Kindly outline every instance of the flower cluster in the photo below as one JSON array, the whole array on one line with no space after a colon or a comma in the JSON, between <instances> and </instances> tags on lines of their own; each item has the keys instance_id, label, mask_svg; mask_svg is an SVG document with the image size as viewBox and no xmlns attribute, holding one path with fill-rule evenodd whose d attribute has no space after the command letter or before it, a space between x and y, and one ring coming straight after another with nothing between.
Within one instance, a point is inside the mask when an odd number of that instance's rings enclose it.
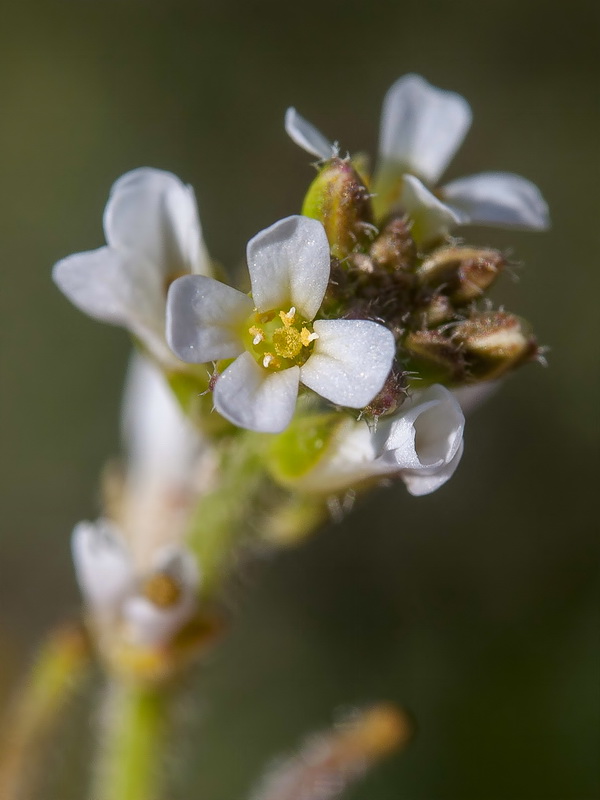
<instances>
[{"instance_id":1,"label":"flower cluster","mask_svg":"<svg viewBox=\"0 0 600 800\"><path fill-rule=\"evenodd\" d=\"M346 156L291 107L284 126L293 140L317 159L317 173L306 194L301 213L278 221L256 234L246 246L249 294L218 279L204 244L193 190L170 173L144 167L125 174L112 188L104 216L106 246L61 260L54 268L54 281L74 304L94 318L128 328L145 360L136 360L126 404L127 471L119 490L112 491L101 521L81 524L75 530L73 548L78 579L97 627L117 625L123 639L161 649L195 617L204 564L187 549L193 509L209 492L211 470L225 486L224 471L251 452L249 473L259 468L278 491L317 505L326 497L397 476L414 496L436 491L455 471L463 453L464 407L490 391L509 370L539 357L539 348L526 322L504 309L495 309L485 295L508 263L499 250L472 246L450 235L457 227L473 223L543 230L548 224L547 207L538 189L526 179L509 173L486 172L438 186L439 179L469 129L472 112L463 97L431 86L419 76L407 75L393 84L384 101L378 162L371 176L362 157ZM212 400L192 421L185 417L185 393ZM202 523L222 533L224 515L210 506ZM217 418L223 423L215 434L209 420Z\"/></svg>"}]
</instances>

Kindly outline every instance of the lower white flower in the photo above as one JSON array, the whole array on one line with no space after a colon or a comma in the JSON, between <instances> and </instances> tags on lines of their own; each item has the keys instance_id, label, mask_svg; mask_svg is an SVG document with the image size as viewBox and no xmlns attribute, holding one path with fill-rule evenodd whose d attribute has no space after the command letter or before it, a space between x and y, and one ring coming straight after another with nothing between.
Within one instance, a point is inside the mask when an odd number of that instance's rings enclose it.
<instances>
[{"instance_id":1,"label":"lower white flower","mask_svg":"<svg viewBox=\"0 0 600 800\"><path fill-rule=\"evenodd\" d=\"M447 234L455 225L478 224L539 230L549 227L548 206L535 184L518 175L502 172L487 172L456 180L435 189L443 173L464 139L471 125L472 114L468 102L459 94L434 87L419 75L409 74L398 79L387 92L382 109L379 146L379 159L373 185L375 209L379 218L386 216L395 206L400 206L413 220L415 237L421 242L426 242ZM337 148L293 109L288 109L285 120L286 131L295 142L309 153L325 160L337 154Z\"/></svg>"},{"instance_id":2,"label":"lower white flower","mask_svg":"<svg viewBox=\"0 0 600 800\"><path fill-rule=\"evenodd\" d=\"M325 453L314 468L302 477L295 485L304 491L327 493L342 491L369 479L389 475L399 475L411 494L417 496L428 494L442 486L454 473L462 456L463 448L464 415L456 399L444 386L435 385L405 401L397 414L380 418L376 429L372 429L365 421L346 420L336 432Z\"/></svg>"},{"instance_id":3,"label":"lower white flower","mask_svg":"<svg viewBox=\"0 0 600 800\"><path fill-rule=\"evenodd\" d=\"M184 626L196 610L198 589L200 576L193 555L183 548L167 547L156 552L150 569L140 573L135 568L131 554L124 539L116 527L101 518L96 522L82 522L75 527L72 538L72 550L77 580L90 612L99 624L110 623L121 624L126 639L132 644L151 647L162 646Z\"/></svg>"},{"instance_id":4,"label":"lower white flower","mask_svg":"<svg viewBox=\"0 0 600 800\"><path fill-rule=\"evenodd\" d=\"M201 276L183 276L170 285L167 307L167 339L175 354L184 361L198 363L235 358L219 377L214 388L214 403L218 412L238 426L262 432L275 433L285 430L293 415L300 382L336 405L360 408L366 406L381 389L390 370L395 353L395 341L391 332L377 323L364 320L314 320L323 300L330 273L330 253L326 233L320 222L301 216L291 216L260 232L248 244L247 255L252 291L252 298L214 279Z\"/></svg>"},{"instance_id":5,"label":"lower white flower","mask_svg":"<svg viewBox=\"0 0 600 800\"><path fill-rule=\"evenodd\" d=\"M98 320L127 328L134 336L138 337L154 356L167 365L174 364L175 360L164 339L165 302L168 285L175 278L185 273L211 274L212 270L203 239L193 190L171 173L155 169L141 168L126 173L113 184L104 214L104 228L107 245L95 250L72 255L58 262L53 268L53 278L60 289L79 309Z\"/></svg>"}]
</instances>

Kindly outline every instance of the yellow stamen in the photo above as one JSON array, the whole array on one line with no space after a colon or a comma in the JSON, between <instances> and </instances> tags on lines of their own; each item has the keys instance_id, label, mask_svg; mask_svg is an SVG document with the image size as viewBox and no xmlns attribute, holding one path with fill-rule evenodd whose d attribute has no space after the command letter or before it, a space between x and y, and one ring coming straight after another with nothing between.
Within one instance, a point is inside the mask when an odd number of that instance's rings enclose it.
<instances>
[{"instance_id":1,"label":"yellow stamen","mask_svg":"<svg viewBox=\"0 0 600 800\"><path fill-rule=\"evenodd\" d=\"M286 328L291 326L295 322L296 308L292 306L288 312L280 311L279 315Z\"/></svg>"},{"instance_id":2,"label":"yellow stamen","mask_svg":"<svg viewBox=\"0 0 600 800\"><path fill-rule=\"evenodd\" d=\"M300 333L300 340L303 346L308 347L311 343L319 338L318 334L314 332L311 333L306 327L303 327Z\"/></svg>"},{"instance_id":3,"label":"yellow stamen","mask_svg":"<svg viewBox=\"0 0 600 800\"><path fill-rule=\"evenodd\" d=\"M252 343L256 346L257 345L264 340L264 332L259 328L255 326L249 327L249 332L253 337Z\"/></svg>"}]
</instances>

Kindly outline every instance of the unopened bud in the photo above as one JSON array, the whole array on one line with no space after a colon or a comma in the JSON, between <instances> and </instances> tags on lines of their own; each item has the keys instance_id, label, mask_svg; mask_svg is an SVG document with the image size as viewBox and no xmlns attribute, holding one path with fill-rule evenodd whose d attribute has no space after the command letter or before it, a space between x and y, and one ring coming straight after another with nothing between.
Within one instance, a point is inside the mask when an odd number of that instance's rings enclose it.
<instances>
[{"instance_id":1,"label":"unopened bud","mask_svg":"<svg viewBox=\"0 0 600 800\"><path fill-rule=\"evenodd\" d=\"M394 366L391 371L382 389L365 409L366 414L375 418L394 413L400 406L406 397L407 381L406 373Z\"/></svg>"},{"instance_id":2,"label":"unopened bud","mask_svg":"<svg viewBox=\"0 0 600 800\"><path fill-rule=\"evenodd\" d=\"M538 352L537 345L525 322L515 315L502 311L493 311L475 315L470 319L458 324L453 330L452 340L461 346L468 361L470 374L479 379L492 379L530 359Z\"/></svg>"},{"instance_id":3,"label":"unopened bud","mask_svg":"<svg viewBox=\"0 0 600 800\"><path fill-rule=\"evenodd\" d=\"M454 303L463 304L479 297L489 288L506 263L504 257L498 250L466 247L444 247L437 250L421 264L416 273L419 281L423 286L438 289L448 296Z\"/></svg>"},{"instance_id":4,"label":"unopened bud","mask_svg":"<svg viewBox=\"0 0 600 800\"><path fill-rule=\"evenodd\" d=\"M354 251L367 249L373 235L373 216L369 191L352 165L349 161L334 157L327 162L310 186L304 201L302 214L318 220L323 224L327 234L333 256L342 259Z\"/></svg>"},{"instance_id":5,"label":"unopened bud","mask_svg":"<svg viewBox=\"0 0 600 800\"><path fill-rule=\"evenodd\" d=\"M388 222L371 246L370 255L375 265L389 271L402 271L411 270L414 266L417 255L416 245L412 237L406 219L397 216Z\"/></svg>"},{"instance_id":6,"label":"unopened bud","mask_svg":"<svg viewBox=\"0 0 600 800\"><path fill-rule=\"evenodd\" d=\"M455 309L447 296L442 294L436 294L430 300L424 311L424 324L428 327L432 328L440 325L453 319L455 313Z\"/></svg>"},{"instance_id":7,"label":"unopened bud","mask_svg":"<svg viewBox=\"0 0 600 800\"><path fill-rule=\"evenodd\" d=\"M436 330L422 330L409 333L403 343L411 356L419 376L427 382L457 380L463 376L465 371L465 361L459 346L447 336Z\"/></svg>"}]
</instances>

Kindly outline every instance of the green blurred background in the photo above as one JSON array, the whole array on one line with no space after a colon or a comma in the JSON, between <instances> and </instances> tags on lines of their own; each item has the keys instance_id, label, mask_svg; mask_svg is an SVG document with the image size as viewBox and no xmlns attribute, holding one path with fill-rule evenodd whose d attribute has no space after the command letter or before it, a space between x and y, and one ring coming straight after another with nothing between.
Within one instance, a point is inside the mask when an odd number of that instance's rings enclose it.
<instances>
[{"instance_id":1,"label":"green blurred background","mask_svg":"<svg viewBox=\"0 0 600 800\"><path fill-rule=\"evenodd\" d=\"M278 218L297 211L311 172L305 155L283 134L283 111L291 103L346 148L375 150L381 99L392 81L409 70L465 95L474 108L475 126L447 175L452 178L487 169L516 171L537 182L551 205L554 229L548 234L474 231L474 241L510 249L526 266L515 282L505 275L495 296L531 320L549 351L550 369L528 366L468 422L465 457L455 479L430 498L412 498L399 488L371 497L345 524L329 527L306 545L256 565L236 592L233 632L196 679L197 714L187 714L187 732L178 761L196 788L179 796L223 800L242 799L271 756L289 749L307 732L325 725L340 706L385 698L405 704L419 721L419 736L404 757L390 760L348 796L357 800L584 800L600 797L598 766L600 694L597 448L598 273L599 231L597 3L579 0L560 5L546 0L359 2L159 2L155 0L25 0L4 4L0 41L0 296L2 392L2 532L0 542L0 692L5 698L47 627L78 610L78 597L68 556L72 524L97 512L97 475L106 458L118 452L118 408L129 345L124 332L92 322L70 306L50 282L50 267L61 256L102 245L101 215L111 183L124 171L144 164L169 169L195 186L210 252L228 266L240 264L246 239ZM89 689L66 733L79 748L54 755L52 800L81 800L97 688Z\"/></svg>"}]
</instances>

